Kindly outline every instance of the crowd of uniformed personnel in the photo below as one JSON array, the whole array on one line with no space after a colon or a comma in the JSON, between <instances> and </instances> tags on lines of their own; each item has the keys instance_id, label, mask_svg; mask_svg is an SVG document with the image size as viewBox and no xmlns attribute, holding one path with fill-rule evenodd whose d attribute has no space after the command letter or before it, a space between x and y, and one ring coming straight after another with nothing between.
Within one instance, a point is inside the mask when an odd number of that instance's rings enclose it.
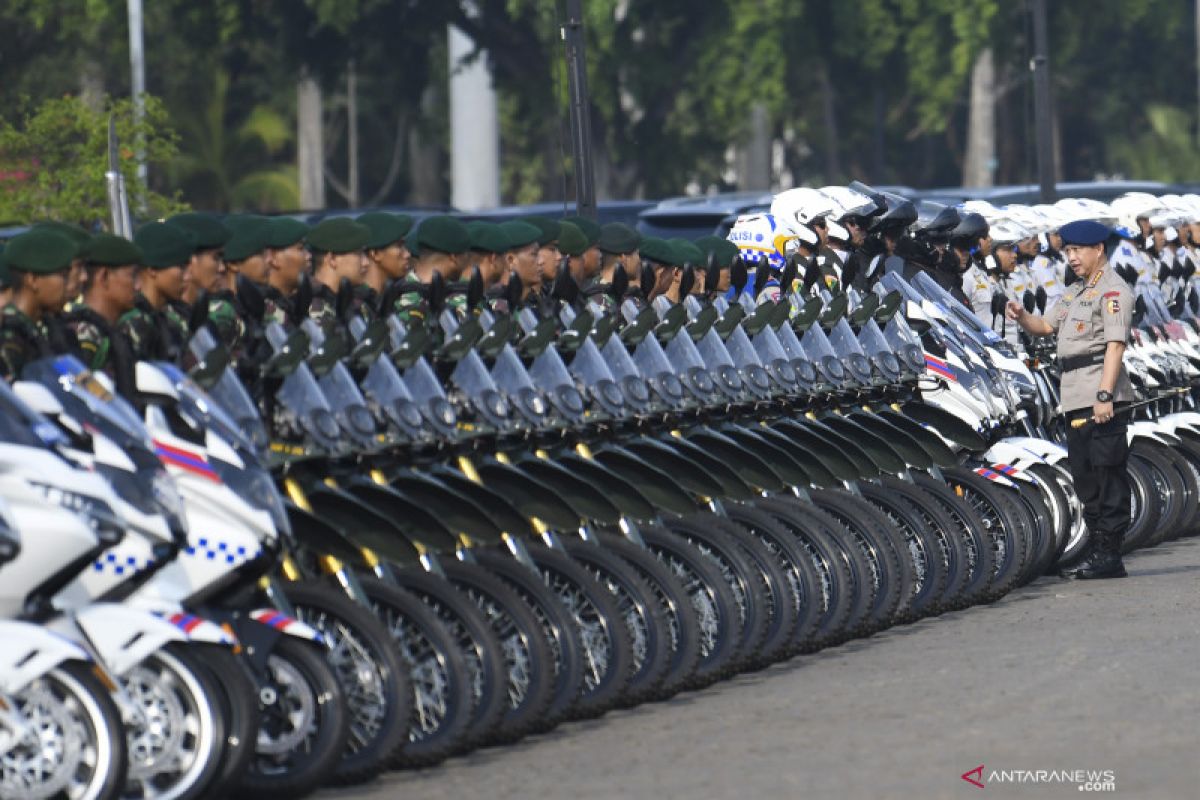
<instances>
[{"instance_id":1,"label":"crowd of uniformed personnel","mask_svg":"<svg viewBox=\"0 0 1200 800\"><path fill-rule=\"evenodd\" d=\"M560 270L570 274L573 300L610 310L627 297L643 302L662 294L677 300L684 268L718 264L726 276L717 288L724 290L737 247L715 236L696 242L645 238L621 222L602 225L580 217L558 220L537 216L497 223L433 215L415 225L411 217L383 212L329 218L311 227L291 217L187 213L142 225L131 240L59 222L41 222L10 240L0 254L0 373L11 382L31 360L72 352L90 368L110 374L120 392L130 390L134 364L140 360L187 361L187 343L195 327L206 324L229 354L234 367L249 366L268 354L261 332L272 322L293 328L310 318L327 330L358 316L395 315L405 323L440 309L466 315L469 286L475 280L482 294L477 306L508 313L527 308L539 316L551 314L564 297L555 286Z\"/></svg>"},{"instance_id":2,"label":"crowd of uniformed personnel","mask_svg":"<svg viewBox=\"0 0 1200 800\"><path fill-rule=\"evenodd\" d=\"M804 293L850 287L865 289L888 269L928 273L1014 342L1021 328L1004 317L1002 297L1043 313L1053 308L1074 276L1062 256L1055 207L994 207L972 202L916 221L876 209L872 218L833 202L828 209L806 198L792 220L769 222L782 233L765 247L747 243L740 219L728 239L710 235L694 241L645 237L623 223L598 224L586 218L532 216L500 223L436 215L419 221L383 211L329 218L311 227L291 217L186 213L140 226L132 240L59 222L42 222L12 239L0 255L0 372L11 381L29 361L52 354L75 353L92 369L108 372L120 389L128 389L133 364L144 359L186 362L186 344L195 326L208 324L238 367L266 356L261 331L271 322L294 328L308 318L329 329L355 316L397 315L403 322L428 315L432 304L463 316L472 280L483 294L478 306L505 313L527 308L539 316L553 315L559 302L589 303L609 312L627 299L639 303L663 296L676 303L684 291L702 296L730 292L730 267L738 258L751 269L745 290L777 298L782 265L790 258L798 265L794 290ZM1187 220L1116 202L1106 211L1128 217L1110 259L1125 281L1157 287L1170 303L1182 303L1200 257L1200 208ZM755 269L769 272L756 281Z\"/></svg>"}]
</instances>

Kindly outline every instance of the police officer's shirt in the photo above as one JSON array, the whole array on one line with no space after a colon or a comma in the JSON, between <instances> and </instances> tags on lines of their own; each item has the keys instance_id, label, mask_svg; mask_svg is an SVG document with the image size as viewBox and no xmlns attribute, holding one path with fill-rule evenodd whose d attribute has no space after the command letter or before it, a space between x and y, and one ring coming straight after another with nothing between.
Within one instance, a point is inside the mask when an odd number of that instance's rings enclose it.
<instances>
[{"instance_id":1,"label":"police officer's shirt","mask_svg":"<svg viewBox=\"0 0 1200 800\"><path fill-rule=\"evenodd\" d=\"M986 272L973 262L970 267L962 274L962 291L966 296L973 311L984 323L990 326L992 322L991 301L994 290L993 284Z\"/></svg>"},{"instance_id":2,"label":"police officer's shirt","mask_svg":"<svg viewBox=\"0 0 1200 800\"><path fill-rule=\"evenodd\" d=\"M1034 292L1038 286L1044 289L1047 296L1045 310L1048 312L1059 302L1066 290L1062 277L1063 265L1061 261L1047 254L1043 253L1035 257L1029 269L1034 285Z\"/></svg>"},{"instance_id":3,"label":"police officer's shirt","mask_svg":"<svg viewBox=\"0 0 1200 800\"><path fill-rule=\"evenodd\" d=\"M1134 297L1129 285L1106 263L1086 284L1076 283L1070 286L1060 302L1045 318L1058 335L1058 354L1061 359L1074 356L1103 354L1109 341L1128 343L1130 335ZM1082 368L1063 372L1061 383L1061 407L1064 412L1089 408L1096 402L1096 394L1099 390L1103 367L1102 362ZM1133 400L1133 391L1126 369L1122 363L1113 393L1115 402L1127 402Z\"/></svg>"}]
</instances>

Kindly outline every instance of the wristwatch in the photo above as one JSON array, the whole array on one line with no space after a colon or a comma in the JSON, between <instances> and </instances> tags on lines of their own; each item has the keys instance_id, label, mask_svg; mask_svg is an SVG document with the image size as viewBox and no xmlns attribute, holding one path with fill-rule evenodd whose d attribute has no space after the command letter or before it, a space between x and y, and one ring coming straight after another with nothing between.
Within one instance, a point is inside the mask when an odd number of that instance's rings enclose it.
<instances>
[{"instance_id":1,"label":"wristwatch","mask_svg":"<svg viewBox=\"0 0 1200 800\"><path fill-rule=\"evenodd\" d=\"M1112 393L1104 390L1099 390L1096 395L1096 400L1099 402L1105 403L1113 401L1113 397Z\"/></svg>"}]
</instances>

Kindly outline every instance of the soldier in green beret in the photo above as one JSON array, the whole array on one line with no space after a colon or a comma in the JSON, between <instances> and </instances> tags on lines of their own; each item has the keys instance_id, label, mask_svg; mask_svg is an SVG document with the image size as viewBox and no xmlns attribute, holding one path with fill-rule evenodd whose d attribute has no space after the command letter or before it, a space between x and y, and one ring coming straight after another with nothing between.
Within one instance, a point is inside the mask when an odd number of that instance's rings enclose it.
<instances>
[{"instance_id":1,"label":"soldier in green beret","mask_svg":"<svg viewBox=\"0 0 1200 800\"><path fill-rule=\"evenodd\" d=\"M106 372L114 380L118 393L127 398L134 396L134 371L135 357L131 343L125 333L116 326L120 317L133 308L139 285L139 271L143 261L143 253L135 244L121 237L110 234L98 234L80 252L85 264L81 301L68 309L64 319L68 328L75 336L77 353L89 369Z\"/></svg>"},{"instance_id":2,"label":"soldier in green beret","mask_svg":"<svg viewBox=\"0 0 1200 800\"><path fill-rule=\"evenodd\" d=\"M371 234L366 246L367 267L364 282L355 288L355 312L368 318L373 317L378 305L380 297L390 283L404 278L410 271L412 257L405 240L412 226L411 217L383 212L370 212L359 216L356 221L368 228Z\"/></svg>"},{"instance_id":3,"label":"soldier in green beret","mask_svg":"<svg viewBox=\"0 0 1200 800\"><path fill-rule=\"evenodd\" d=\"M267 282L262 287L265 308L263 324L279 323L286 326L299 324L294 314L293 296L301 280L301 276L311 270L312 256L306 246L306 238L309 228L303 222L287 217L278 217L269 221L265 233L266 248Z\"/></svg>"},{"instance_id":4,"label":"soldier in green beret","mask_svg":"<svg viewBox=\"0 0 1200 800\"><path fill-rule=\"evenodd\" d=\"M639 253L642 264L650 266L654 271L656 278L655 284L646 301L652 300L667 289L670 285L677 255L671 244L666 240L655 237L644 237L639 246Z\"/></svg>"},{"instance_id":5,"label":"soldier in green beret","mask_svg":"<svg viewBox=\"0 0 1200 800\"><path fill-rule=\"evenodd\" d=\"M707 236L696 240L694 244L699 247L703 255L703 266L706 271L710 257L719 269L720 279L716 286L703 286L703 292L708 295L724 295L730 289L730 269L739 252L737 246L726 239L714 236Z\"/></svg>"},{"instance_id":6,"label":"soldier in green beret","mask_svg":"<svg viewBox=\"0 0 1200 800\"><path fill-rule=\"evenodd\" d=\"M192 236L196 243L192 258L185 272L185 283L184 302L190 306L201 294L219 291L222 287L224 273L223 248L232 233L222 222L213 215L196 212L188 212L168 218L167 223L183 228Z\"/></svg>"},{"instance_id":7,"label":"soldier in green beret","mask_svg":"<svg viewBox=\"0 0 1200 800\"><path fill-rule=\"evenodd\" d=\"M416 256L412 271L404 278L407 283L428 285L436 271L447 284L460 279L470 248L470 234L465 224L453 217L441 215L429 217L421 221L412 237ZM414 291L406 292L400 296L396 304L396 312L404 322L428 317L428 308L421 290L414 285ZM459 305L465 305L465 298L460 298Z\"/></svg>"},{"instance_id":8,"label":"soldier in green beret","mask_svg":"<svg viewBox=\"0 0 1200 800\"><path fill-rule=\"evenodd\" d=\"M530 215L519 219L524 222L533 225L541 231L538 241L537 261L542 277L542 283L550 284L556 276L558 267L562 259L562 255L557 244L560 234L560 222L541 215Z\"/></svg>"},{"instance_id":9,"label":"soldier in green beret","mask_svg":"<svg viewBox=\"0 0 1200 800\"><path fill-rule=\"evenodd\" d=\"M207 321L215 331L217 338L227 351L235 368L242 368L251 321L238 296L238 280L245 280L259 287L266 286L268 273L265 255L267 231L271 222L265 218L246 215L239 219L222 248L221 269L218 274L218 286L207 294Z\"/></svg>"},{"instance_id":10,"label":"soldier in green beret","mask_svg":"<svg viewBox=\"0 0 1200 800\"><path fill-rule=\"evenodd\" d=\"M502 286L507 269L507 265L504 256L509 246L508 240L500 226L487 221L477 220L467 224L470 240L469 260L474 267L479 269L485 292L495 294L497 287Z\"/></svg>"},{"instance_id":11,"label":"soldier in green beret","mask_svg":"<svg viewBox=\"0 0 1200 800\"><path fill-rule=\"evenodd\" d=\"M51 317L61 311L66 300L66 278L78 249L75 243L60 234L46 230L31 230L12 239L4 249L4 262L12 288L12 298L0 313L0 374L10 382L17 379L25 365L31 361L61 352L61 341L55 346Z\"/></svg>"},{"instance_id":12,"label":"soldier in green beret","mask_svg":"<svg viewBox=\"0 0 1200 800\"><path fill-rule=\"evenodd\" d=\"M545 313L546 309L538 307L549 284L539 260L541 231L535 225L518 220L501 223L500 227L508 242L508 248L505 254L505 262L508 274L518 276L522 284L522 303L530 306L540 313Z\"/></svg>"},{"instance_id":13,"label":"soldier in green beret","mask_svg":"<svg viewBox=\"0 0 1200 800\"><path fill-rule=\"evenodd\" d=\"M78 252L91 238L90 234L80 226L60 221L50 220L35 223L33 227L52 231L61 235L75 243ZM76 255L72 262L68 275L66 288L68 301L75 299L79 294L83 277L83 259Z\"/></svg>"},{"instance_id":14,"label":"soldier in green beret","mask_svg":"<svg viewBox=\"0 0 1200 800\"><path fill-rule=\"evenodd\" d=\"M585 274L590 276L598 273L600 269L601 253L599 246L599 241L602 230L601 226L593 220L578 216L566 217L562 222L568 222L575 225L583 233L587 240L587 248L584 254L582 266Z\"/></svg>"},{"instance_id":15,"label":"soldier in green beret","mask_svg":"<svg viewBox=\"0 0 1200 800\"><path fill-rule=\"evenodd\" d=\"M337 295L344 281L348 281L351 291L364 281L367 265L365 249L372 233L368 227L343 216L323 221L311 229L308 236L308 245L313 254L313 294L308 316L316 321L327 331L333 330L339 323L337 312Z\"/></svg>"},{"instance_id":16,"label":"soldier in green beret","mask_svg":"<svg viewBox=\"0 0 1200 800\"><path fill-rule=\"evenodd\" d=\"M642 238L635 230L622 223L617 222L604 225L597 243L601 254L600 273L586 285L581 287L582 292L589 302L602 312L609 313L617 309L617 300L609 292L615 271L619 265L631 281L636 281L640 275L641 264L638 255L638 246Z\"/></svg>"},{"instance_id":17,"label":"soldier in green beret","mask_svg":"<svg viewBox=\"0 0 1200 800\"><path fill-rule=\"evenodd\" d=\"M134 243L142 251L144 268L140 276L140 290L134 299L134 307L118 319L117 328L129 338L135 360L163 360L179 362L182 358L189 334L186 319L173 311L171 304L181 302L184 288L184 271L192 256L196 241L182 228L155 221L144 226L135 234Z\"/></svg>"},{"instance_id":18,"label":"soldier in green beret","mask_svg":"<svg viewBox=\"0 0 1200 800\"><path fill-rule=\"evenodd\" d=\"M702 268L705 258L701 250L688 240L679 238L668 240L675 253L674 265L672 269L663 272L669 277L666 287L660 293L673 303L680 303L684 298L681 293L682 283L682 278L687 267L692 267L695 283L702 286L703 276Z\"/></svg>"}]
</instances>

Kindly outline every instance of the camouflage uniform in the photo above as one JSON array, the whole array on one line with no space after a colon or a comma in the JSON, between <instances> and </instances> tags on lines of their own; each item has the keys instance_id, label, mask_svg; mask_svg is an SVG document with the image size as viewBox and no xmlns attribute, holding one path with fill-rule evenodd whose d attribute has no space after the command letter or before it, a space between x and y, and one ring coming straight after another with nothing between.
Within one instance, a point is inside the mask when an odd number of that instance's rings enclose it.
<instances>
[{"instance_id":1,"label":"camouflage uniform","mask_svg":"<svg viewBox=\"0 0 1200 800\"><path fill-rule=\"evenodd\" d=\"M88 305L76 305L63 317L67 327L74 337L76 353L90 370L108 374L114 381L118 394L127 398L133 397L135 388L134 371L136 357L129 339L117 326L111 324Z\"/></svg>"},{"instance_id":2,"label":"camouflage uniform","mask_svg":"<svg viewBox=\"0 0 1200 800\"><path fill-rule=\"evenodd\" d=\"M186 323L166 307L156 310L143 295L139 294L135 301L135 306L118 320L117 327L129 340L136 360L162 360L177 362L181 356L187 340Z\"/></svg>"},{"instance_id":3,"label":"camouflage uniform","mask_svg":"<svg viewBox=\"0 0 1200 800\"><path fill-rule=\"evenodd\" d=\"M0 312L0 375L10 382L17 379L25 365L32 361L53 355L46 325L41 321L36 322L21 311L15 304L9 303Z\"/></svg>"},{"instance_id":4,"label":"camouflage uniform","mask_svg":"<svg viewBox=\"0 0 1200 800\"><path fill-rule=\"evenodd\" d=\"M218 340L230 355L232 363L237 364L241 356L247 333L247 328L244 317L244 313L234 293L226 289L209 296L208 301L208 320Z\"/></svg>"},{"instance_id":5,"label":"camouflage uniform","mask_svg":"<svg viewBox=\"0 0 1200 800\"><path fill-rule=\"evenodd\" d=\"M419 290L415 289L413 291L405 292L398 297L394 306L396 314L402 322L408 323L415 319L422 319L426 317L428 310L424 295ZM413 272L408 272L402 280L406 283L411 283L418 287L422 284Z\"/></svg>"},{"instance_id":6,"label":"camouflage uniform","mask_svg":"<svg viewBox=\"0 0 1200 800\"><path fill-rule=\"evenodd\" d=\"M325 285L318 282L314 282L312 294L312 300L308 310L308 317L317 322L323 330L327 332L337 327L339 321L337 313L337 295Z\"/></svg>"},{"instance_id":7,"label":"camouflage uniform","mask_svg":"<svg viewBox=\"0 0 1200 800\"><path fill-rule=\"evenodd\" d=\"M291 327L295 325L295 311L291 299L274 286L269 285L263 288L264 300L264 308L263 325L266 326L276 322L285 327Z\"/></svg>"}]
</instances>

